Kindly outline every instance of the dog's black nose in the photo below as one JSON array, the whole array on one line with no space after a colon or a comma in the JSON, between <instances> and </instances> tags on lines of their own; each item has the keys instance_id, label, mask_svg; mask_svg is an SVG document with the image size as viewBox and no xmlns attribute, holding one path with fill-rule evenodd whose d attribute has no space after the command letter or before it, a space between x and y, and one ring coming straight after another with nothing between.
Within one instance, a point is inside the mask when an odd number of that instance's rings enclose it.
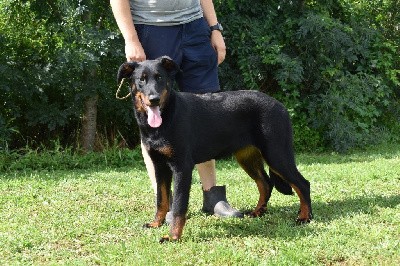
<instances>
[{"instance_id":1,"label":"dog's black nose","mask_svg":"<svg viewBox=\"0 0 400 266\"><path fill-rule=\"evenodd\" d=\"M150 95L149 98L149 100L152 106L158 105L160 102L160 97L157 95Z\"/></svg>"}]
</instances>

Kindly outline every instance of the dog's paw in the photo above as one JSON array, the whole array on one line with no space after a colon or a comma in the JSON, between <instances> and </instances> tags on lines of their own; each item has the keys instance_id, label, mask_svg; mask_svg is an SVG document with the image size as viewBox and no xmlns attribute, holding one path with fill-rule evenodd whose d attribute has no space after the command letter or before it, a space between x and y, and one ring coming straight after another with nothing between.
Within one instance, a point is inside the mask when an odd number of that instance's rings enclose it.
<instances>
[{"instance_id":1,"label":"dog's paw","mask_svg":"<svg viewBox=\"0 0 400 266\"><path fill-rule=\"evenodd\" d=\"M175 238L174 238L168 235L164 235L166 236L161 237L159 241L160 245L161 244L169 242L176 242L180 240Z\"/></svg>"},{"instance_id":2,"label":"dog's paw","mask_svg":"<svg viewBox=\"0 0 400 266\"><path fill-rule=\"evenodd\" d=\"M298 216L296 220L296 224L299 225L310 223L313 218L312 212L305 210L300 209L298 212Z\"/></svg>"},{"instance_id":3,"label":"dog's paw","mask_svg":"<svg viewBox=\"0 0 400 266\"><path fill-rule=\"evenodd\" d=\"M308 217L301 217L299 216L296 220L296 224L299 225L310 223L312 219L312 214L310 213L306 216Z\"/></svg>"},{"instance_id":4,"label":"dog's paw","mask_svg":"<svg viewBox=\"0 0 400 266\"><path fill-rule=\"evenodd\" d=\"M303 219L297 218L296 221L296 225L301 225L306 224L311 222L311 219Z\"/></svg>"},{"instance_id":5,"label":"dog's paw","mask_svg":"<svg viewBox=\"0 0 400 266\"><path fill-rule=\"evenodd\" d=\"M262 217L267 211L266 207L263 206L263 207L258 208L255 210L248 213L247 214L249 217L254 218L258 217Z\"/></svg>"},{"instance_id":6,"label":"dog's paw","mask_svg":"<svg viewBox=\"0 0 400 266\"><path fill-rule=\"evenodd\" d=\"M170 236L168 235L164 235L166 236L161 237L159 241L160 244L162 244L170 241Z\"/></svg>"},{"instance_id":7,"label":"dog's paw","mask_svg":"<svg viewBox=\"0 0 400 266\"><path fill-rule=\"evenodd\" d=\"M143 227L144 228L148 228L146 229L151 228L156 228L161 227L163 223L162 222L152 221L154 222L144 224Z\"/></svg>"}]
</instances>

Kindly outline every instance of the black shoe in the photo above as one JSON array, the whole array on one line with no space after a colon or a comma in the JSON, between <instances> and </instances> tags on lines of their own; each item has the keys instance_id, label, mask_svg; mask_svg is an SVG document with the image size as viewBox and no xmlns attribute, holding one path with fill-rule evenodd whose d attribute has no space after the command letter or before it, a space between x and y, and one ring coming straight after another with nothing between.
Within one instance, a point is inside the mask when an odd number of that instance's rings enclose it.
<instances>
[{"instance_id":1,"label":"black shoe","mask_svg":"<svg viewBox=\"0 0 400 266\"><path fill-rule=\"evenodd\" d=\"M243 218L244 214L231 207L226 198L226 190L225 186L214 186L208 191L203 191L203 206L202 210L207 213L212 214L218 217L228 218L229 217Z\"/></svg>"}]
</instances>

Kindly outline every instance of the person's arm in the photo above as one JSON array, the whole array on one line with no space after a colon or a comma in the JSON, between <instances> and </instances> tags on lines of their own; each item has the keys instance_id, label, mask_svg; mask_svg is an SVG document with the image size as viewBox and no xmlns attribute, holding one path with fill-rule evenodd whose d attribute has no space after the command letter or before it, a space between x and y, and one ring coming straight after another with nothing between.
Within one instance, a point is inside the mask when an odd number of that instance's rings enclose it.
<instances>
[{"instance_id":1,"label":"person's arm","mask_svg":"<svg viewBox=\"0 0 400 266\"><path fill-rule=\"evenodd\" d=\"M144 61L146 58L146 56L142 46L138 38L134 25L131 13L130 8L129 0L110 0L111 7L118 26L122 34L125 41L125 53L127 61Z\"/></svg>"},{"instance_id":2,"label":"person's arm","mask_svg":"<svg viewBox=\"0 0 400 266\"><path fill-rule=\"evenodd\" d=\"M211 43L218 55L218 64L222 63L224 61L226 54L226 49L225 42L224 40L221 32L217 30L213 30L212 32L211 39ZM203 12L204 17L210 26L212 26L218 23L218 22L213 2L212 0L201 0L201 5Z\"/></svg>"}]
</instances>

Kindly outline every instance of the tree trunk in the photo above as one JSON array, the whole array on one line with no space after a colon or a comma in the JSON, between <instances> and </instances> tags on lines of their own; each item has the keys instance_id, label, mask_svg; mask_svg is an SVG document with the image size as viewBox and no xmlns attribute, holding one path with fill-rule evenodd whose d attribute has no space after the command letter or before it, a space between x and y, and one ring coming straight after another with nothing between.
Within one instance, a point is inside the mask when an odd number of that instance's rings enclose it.
<instances>
[{"instance_id":1,"label":"tree trunk","mask_svg":"<svg viewBox=\"0 0 400 266\"><path fill-rule=\"evenodd\" d=\"M84 111L82 119L82 128L80 140L80 144L83 152L93 151L95 143L96 132L97 122L97 110L98 94L87 98L84 104Z\"/></svg>"}]
</instances>

